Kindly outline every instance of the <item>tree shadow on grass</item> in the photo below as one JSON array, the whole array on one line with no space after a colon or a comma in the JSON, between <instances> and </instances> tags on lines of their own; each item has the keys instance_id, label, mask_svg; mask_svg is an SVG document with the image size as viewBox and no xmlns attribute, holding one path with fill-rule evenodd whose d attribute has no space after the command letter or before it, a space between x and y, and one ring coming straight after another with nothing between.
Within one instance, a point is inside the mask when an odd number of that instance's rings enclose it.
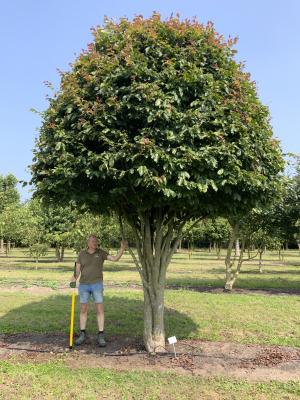
<instances>
[{"instance_id":1,"label":"tree shadow on grass","mask_svg":"<svg viewBox=\"0 0 300 400\"><path fill-rule=\"evenodd\" d=\"M254 270L241 270L240 273L242 276L243 274L250 275L259 275L263 276L264 274L267 275L271 275L269 274L276 275L300 275L300 269L288 269L276 270L270 269L270 267L268 265L264 266L263 264L263 272L261 275L258 268Z\"/></svg>"},{"instance_id":2,"label":"tree shadow on grass","mask_svg":"<svg viewBox=\"0 0 300 400\"><path fill-rule=\"evenodd\" d=\"M64 352L69 345L69 337L71 298L71 292L70 296L66 295L51 296L22 305L16 305L0 318L0 348L1 343L15 349L33 351L49 351ZM106 348L101 352L116 352L127 344L142 343L143 329L143 301L141 292L136 293L128 292L128 294L105 294L105 331L108 339ZM194 321L187 315L176 310L165 308L165 321L166 337L176 335L178 339L188 337L199 328ZM89 339L80 349L86 352L94 352L97 347L95 343L97 328L94 306L91 302L90 307L87 328ZM75 315L75 339L79 330L79 300L77 296Z\"/></svg>"}]
</instances>

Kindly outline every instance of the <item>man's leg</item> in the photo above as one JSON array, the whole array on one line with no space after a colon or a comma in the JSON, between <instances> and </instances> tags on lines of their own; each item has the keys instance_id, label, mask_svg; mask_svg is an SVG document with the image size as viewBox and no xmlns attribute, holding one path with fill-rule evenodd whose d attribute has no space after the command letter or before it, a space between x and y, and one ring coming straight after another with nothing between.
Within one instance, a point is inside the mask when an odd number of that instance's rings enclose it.
<instances>
[{"instance_id":1,"label":"man's leg","mask_svg":"<svg viewBox=\"0 0 300 400\"><path fill-rule=\"evenodd\" d=\"M80 329L81 331L86 329L87 320L88 310L88 303L81 303L80 306Z\"/></svg>"},{"instance_id":2,"label":"man's leg","mask_svg":"<svg viewBox=\"0 0 300 400\"><path fill-rule=\"evenodd\" d=\"M103 332L104 330L104 307L103 303L95 303L96 314L98 327L99 332Z\"/></svg>"},{"instance_id":3,"label":"man's leg","mask_svg":"<svg viewBox=\"0 0 300 400\"><path fill-rule=\"evenodd\" d=\"M88 310L88 302L90 295L88 288L83 285L79 285L80 306L80 335L76 341L75 340L75 345L80 345L84 343L86 339L86 329Z\"/></svg>"},{"instance_id":4,"label":"man's leg","mask_svg":"<svg viewBox=\"0 0 300 400\"><path fill-rule=\"evenodd\" d=\"M98 328L97 342L100 347L105 347L106 345L106 343L104 333L104 307L103 303L95 303L96 313L97 318Z\"/></svg>"},{"instance_id":5,"label":"man's leg","mask_svg":"<svg viewBox=\"0 0 300 400\"><path fill-rule=\"evenodd\" d=\"M106 344L104 336L104 315L103 294L103 282L99 282L93 285L93 296L95 304L96 313L98 329L97 342L100 347L104 347L107 345Z\"/></svg>"}]
</instances>

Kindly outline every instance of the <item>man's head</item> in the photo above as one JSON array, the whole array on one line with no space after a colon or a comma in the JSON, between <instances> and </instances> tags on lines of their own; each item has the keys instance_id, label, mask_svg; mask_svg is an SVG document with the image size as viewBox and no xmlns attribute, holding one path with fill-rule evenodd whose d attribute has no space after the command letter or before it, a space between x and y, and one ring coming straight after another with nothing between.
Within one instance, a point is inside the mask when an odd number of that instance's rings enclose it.
<instances>
[{"instance_id":1,"label":"man's head","mask_svg":"<svg viewBox=\"0 0 300 400\"><path fill-rule=\"evenodd\" d=\"M98 241L96 235L90 235L88 238L87 245L88 243L88 248L91 250L96 250L98 246Z\"/></svg>"}]
</instances>

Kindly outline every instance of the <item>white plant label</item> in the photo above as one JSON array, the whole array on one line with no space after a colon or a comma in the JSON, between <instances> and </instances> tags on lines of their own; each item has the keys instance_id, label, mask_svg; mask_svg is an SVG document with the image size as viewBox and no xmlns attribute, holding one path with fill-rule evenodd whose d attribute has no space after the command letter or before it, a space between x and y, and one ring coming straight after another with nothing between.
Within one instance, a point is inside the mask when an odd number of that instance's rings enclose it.
<instances>
[{"instance_id":1,"label":"white plant label","mask_svg":"<svg viewBox=\"0 0 300 400\"><path fill-rule=\"evenodd\" d=\"M169 344L173 344L177 343L177 340L175 336L170 337L168 338L168 342Z\"/></svg>"}]
</instances>

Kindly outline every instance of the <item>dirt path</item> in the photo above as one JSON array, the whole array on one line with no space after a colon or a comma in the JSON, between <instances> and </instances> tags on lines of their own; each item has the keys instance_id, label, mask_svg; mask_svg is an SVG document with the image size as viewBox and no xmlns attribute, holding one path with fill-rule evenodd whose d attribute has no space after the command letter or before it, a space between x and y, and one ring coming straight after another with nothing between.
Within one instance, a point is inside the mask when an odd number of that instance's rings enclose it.
<instances>
[{"instance_id":1,"label":"dirt path","mask_svg":"<svg viewBox=\"0 0 300 400\"><path fill-rule=\"evenodd\" d=\"M176 346L177 358L175 358L171 347L166 346L168 352L166 354L151 356L145 352L141 343L138 339L115 336L108 338L107 348L102 349L96 346L94 337L90 337L84 346L69 351L68 346L68 338L61 334L45 335L41 334L0 335L0 360L14 359L23 362L45 362L49 360L60 360L72 368L87 367L112 368L118 370L132 370L165 371L205 377L226 377L246 379L250 381L267 381L276 380L284 382L292 380L300 381L300 349L287 347L271 346L248 345L220 342L210 342L195 340L181 340Z\"/></svg>"}]
</instances>

